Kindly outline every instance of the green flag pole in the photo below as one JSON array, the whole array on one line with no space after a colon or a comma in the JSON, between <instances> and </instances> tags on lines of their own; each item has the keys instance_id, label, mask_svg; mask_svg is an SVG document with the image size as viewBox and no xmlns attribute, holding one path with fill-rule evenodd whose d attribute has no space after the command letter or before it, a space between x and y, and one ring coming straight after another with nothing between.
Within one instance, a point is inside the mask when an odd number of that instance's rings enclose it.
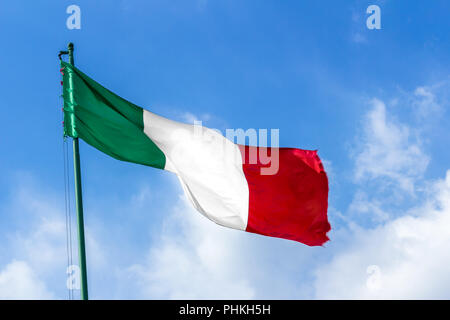
<instances>
[{"instance_id":1,"label":"green flag pole","mask_svg":"<svg viewBox=\"0 0 450 320\"><path fill-rule=\"evenodd\" d=\"M79 256L79 262L81 274L81 300L88 300L87 268L86 263L85 241L84 228L83 208L82 195L81 172L80 166L80 162L79 143L78 138L73 138L73 151L74 171L75 193L76 204L77 218L78 238ZM69 43L68 46L69 63L74 66L74 59L73 55L74 47L73 43Z\"/></svg>"}]
</instances>

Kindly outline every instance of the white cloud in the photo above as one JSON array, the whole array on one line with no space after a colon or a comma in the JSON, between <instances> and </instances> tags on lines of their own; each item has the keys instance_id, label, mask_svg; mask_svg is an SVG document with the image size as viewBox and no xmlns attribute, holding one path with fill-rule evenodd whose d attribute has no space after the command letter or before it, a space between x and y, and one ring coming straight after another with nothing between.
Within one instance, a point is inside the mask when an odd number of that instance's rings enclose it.
<instances>
[{"instance_id":1,"label":"white cloud","mask_svg":"<svg viewBox=\"0 0 450 320\"><path fill-rule=\"evenodd\" d=\"M29 232L25 232L21 231L10 237L11 245L15 250L15 256L25 257L28 262L33 266L38 267L41 273L51 273L55 271L55 267L61 266L61 262L65 262L62 257L66 257L65 226L64 222L57 218L46 216L42 216L40 220L28 225L30 229Z\"/></svg>"},{"instance_id":2,"label":"white cloud","mask_svg":"<svg viewBox=\"0 0 450 320\"><path fill-rule=\"evenodd\" d=\"M189 124L193 124L198 121L205 122L211 119L211 115L205 113L198 116L190 112L183 112L181 116L182 120L187 123Z\"/></svg>"},{"instance_id":3,"label":"white cloud","mask_svg":"<svg viewBox=\"0 0 450 320\"><path fill-rule=\"evenodd\" d=\"M41 274L50 274L54 272L56 268L64 268L66 253L66 234L64 217L64 213L58 202L57 197L49 193L45 194L37 191L37 187L30 180L19 177L18 181L19 187L12 190L13 195L9 209L21 222L18 228L9 234L10 245L13 250L13 257L22 260L26 260L31 267L40 269L36 270Z\"/></svg>"},{"instance_id":4,"label":"white cloud","mask_svg":"<svg viewBox=\"0 0 450 320\"><path fill-rule=\"evenodd\" d=\"M156 244L151 248L146 262L142 264L135 264L128 269L129 274L140 284L142 298L177 299L210 299L219 298L248 299L253 298L255 294L254 290L246 279L247 270L241 261L240 245L242 244L242 233L215 225L195 211L183 196L171 216L166 219L161 237L156 240Z\"/></svg>"},{"instance_id":5,"label":"white cloud","mask_svg":"<svg viewBox=\"0 0 450 320\"><path fill-rule=\"evenodd\" d=\"M331 260L315 270L315 297L323 299L433 299L450 299L450 280L447 266L450 262L450 230L447 226L450 222L450 169L444 179L432 182L422 180L430 158L424 153L419 134L422 126L426 125L424 109L438 111L435 102L437 98L428 88L420 87L408 98L408 110L413 113L419 112L423 117L421 122L413 129L414 123L405 124L394 120L387 111L384 103L376 99L371 101L372 107L365 119L365 125L361 148L355 157L355 174L358 187L347 212L347 216L353 212L364 214L372 219L371 227L364 228L356 224L354 219L346 222L348 226L334 232L333 256ZM412 202L395 205L388 197L395 193L409 197L414 191L417 196ZM401 101L394 99L395 107L400 107ZM368 188L368 182L376 188Z\"/></svg>"},{"instance_id":6,"label":"white cloud","mask_svg":"<svg viewBox=\"0 0 450 320\"><path fill-rule=\"evenodd\" d=\"M403 216L373 229L365 229L357 228L349 241L342 245L342 249L335 256L330 263L324 265L316 271L316 297L328 299L343 298L347 299L356 298L413 299L450 299L450 279L448 275L448 266L450 262L450 250L448 250L450 241L450 178L450 171L448 171L445 179L435 182L430 188L430 195L423 205L410 210ZM379 287L374 289L366 284L370 277L367 273L367 266L378 265L380 272Z\"/></svg>"},{"instance_id":7,"label":"white cloud","mask_svg":"<svg viewBox=\"0 0 450 320\"><path fill-rule=\"evenodd\" d=\"M410 193L414 193L414 180L421 178L427 167L429 162L429 157L423 152L421 143L418 137L413 135L411 128L404 124L392 120L388 120L386 108L385 104L376 98L371 101L372 108L365 120L364 134L362 140L362 149L356 154L355 174L356 180L359 182L381 178L384 178L385 184L394 184L402 190Z\"/></svg>"},{"instance_id":8,"label":"white cloud","mask_svg":"<svg viewBox=\"0 0 450 320\"><path fill-rule=\"evenodd\" d=\"M15 299L50 299L54 298L53 294L47 290L45 283L39 278L29 264L23 261L18 261L14 260L3 268L5 269L0 270L0 299L4 300Z\"/></svg>"},{"instance_id":9,"label":"white cloud","mask_svg":"<svg viewBox=\"0 0 450 320\"><path fill-rule=\"evenodd\" d=\"M366 192L359 190L357 190L351 203L349 207L349 212L354 212L358 214L366 214L364 215L370 214L370 216L374 222L378 222L385 221L389 218L389 214L382 209L382 201L375 199L370 199Z\"/></svg>"},{"instance_id":10,"label":"white cloud","mask_svg":"<svg viewBox=\"0 0 450 320\"><path fill-rule=\"evenodd\" d=\"M57 198L48 192L38 191L31 178L19 174L17 180L17 187L12 188L12 197L4 212L8 212L12 220L17 221L16 228L6 231L6 242L1 244L1 249L5 254L0 265L1 272L0 281L0 297L7 299L48 299L57 297L51 289L57 281L61 282L60 288L65 288L65 272L67 265L66 240L64 213L59 207Z\"/></svg>"},{"instance_id":11,"label":"white cloud","mask_svg":"<svg viewBox=\"0 0 450 320\"><path fill-rule=\"evenodd\" d=\"M438 102L432 88L423 86L417 88L414 92L414 99L412 102L416 114L419 119L422 120L432 115L437 116L443 112L443 108Z\"/></svg>"}]
</instances>

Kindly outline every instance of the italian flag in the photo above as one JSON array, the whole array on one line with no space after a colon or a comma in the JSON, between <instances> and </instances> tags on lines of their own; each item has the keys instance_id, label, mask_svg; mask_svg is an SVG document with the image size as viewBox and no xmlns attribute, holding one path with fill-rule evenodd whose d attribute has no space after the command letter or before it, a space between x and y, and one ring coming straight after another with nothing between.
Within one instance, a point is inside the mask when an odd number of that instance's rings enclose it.
<instances>
[{"instance_id":1,"label":"italian flag","mask_svg":"<svg viewBox=\"0 0 450 320\"><path fill-rule=\"evenodd\" d=\"M331 229L327 217L328 182L326 173L316 151L304 150L293 148L276 148L245 146L233 143L217 131L200 126L182 123L170 120L139 107L111 92L70 64L61 61L61 71L63 75L64 121L64 134L82 140L101 151L117 159L149 166L169 171L177 175L186 195L194 207L207 218L222 226L259 234L293 240L312 246L321 245L328 240L326 233Z\"/></svg>"}]
</instances>

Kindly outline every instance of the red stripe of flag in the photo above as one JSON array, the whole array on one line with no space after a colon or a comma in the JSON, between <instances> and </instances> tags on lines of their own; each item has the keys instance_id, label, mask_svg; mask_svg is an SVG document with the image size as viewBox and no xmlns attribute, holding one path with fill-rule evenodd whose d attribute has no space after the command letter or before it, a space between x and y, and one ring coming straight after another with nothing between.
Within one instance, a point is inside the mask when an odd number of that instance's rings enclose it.
<instances>
[{"instance_id":1,"label":"red stripe of flag","mask_svg":"<svg viewBox=\"0 0 450 320\"><path fill-rule=\"evenodd\" d=\"M271 175L261 175L261 169L270 167L271 163L266 164L265 155L270 159L275 148L252 147L239 145L243 160L243 169L249 188L249 215L246 231L263 235L288 239L300 242L310 246L318 246L329 240L326 234L331 228L327 218L328 196L328 181L326 173L316 151L305 150L290 148L277 148L279 155L278 171ZM276 161L275 154L272 160Z\"/></svg>"}]
</instances>

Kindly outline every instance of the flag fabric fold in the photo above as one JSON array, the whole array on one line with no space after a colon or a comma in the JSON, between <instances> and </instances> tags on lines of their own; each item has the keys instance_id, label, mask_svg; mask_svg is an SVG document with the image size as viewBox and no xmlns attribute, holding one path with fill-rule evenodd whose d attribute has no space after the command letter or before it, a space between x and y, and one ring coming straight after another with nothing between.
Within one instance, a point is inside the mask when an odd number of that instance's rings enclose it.
<instances>
[{"instance_id":1,"label":"flag fabric fold","mask_svg":"<svg viewBox=\"0 0 450 320\"><path fill-rule=\"evenodd\" d=\"M198 211L209 219L223 226L254 233L298 241L311 246L321 245L328 240L327 233L331 228L327 217L328 195L328 181L326 173L316 151L287 148L269 148L242 146L234 143L216 131L205 127L172 121L139 107L108 90L70 64L62 61L64 112L64 133L68 136L80 138L97 149L117 159L149 166L170 171L176 174L189 200ZM269 172L274 163L267 163L267 158L276 161L276 171Z\"/></svg>"}]
</instances>

